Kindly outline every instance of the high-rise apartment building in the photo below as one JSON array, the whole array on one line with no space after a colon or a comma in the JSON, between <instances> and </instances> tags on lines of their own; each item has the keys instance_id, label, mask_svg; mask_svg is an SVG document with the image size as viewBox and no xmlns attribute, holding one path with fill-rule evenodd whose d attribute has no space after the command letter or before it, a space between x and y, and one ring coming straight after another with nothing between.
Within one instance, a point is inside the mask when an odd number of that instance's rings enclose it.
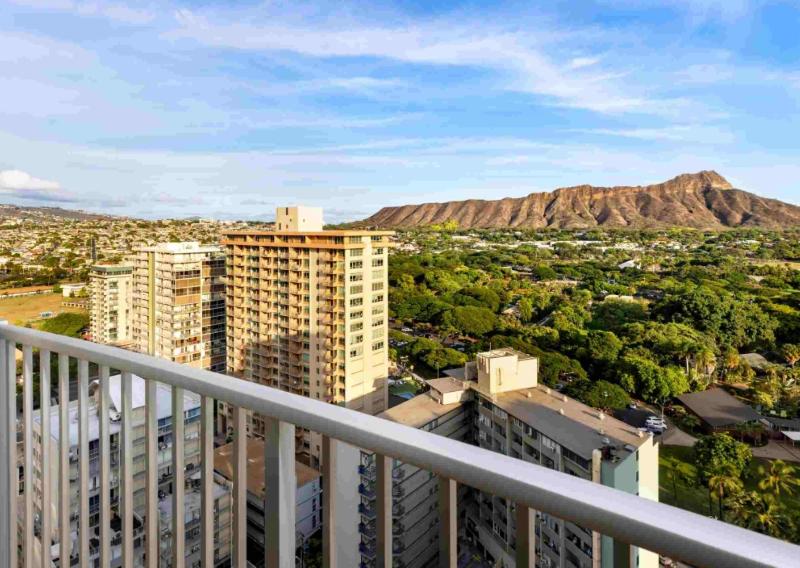
<instances>
[{"instance_id":1,"label":"high-rise apartment building","mask_svg":"<svg viewBox=\"0 0 800 568\"><path fill-rule=\"evenodd\" d=\"M220 247L202 245L195 242L167 243L139 249L134 257L132 337L136 350L183 364L219 372L225 372L225 257Z\"/></svg>"},{"instance_id":2,"label":"high-rise apartment building","mask_svg":"<svg viewBox=\"0 0 800 568\"><path fill-rule=\"evenodd\" d=\"M480 447L647 498L658 500L658 446L649 435L551 389L538 385L538 359L510 349L500 349L478 354L476 361L444 378L428 381L429 391L382 413L383 418L481 446ZM396 461L392 473L394 543L393 567L418 568L438 565L438 545L437 478L430 472ZM612 538L538 511L535 516L536 565L540 567L601 568L621 565L657 568L658 554L616 543ZM459 487L459 535L464 546L493 566L515 567L516 533L514 503L471 488ZM374 463L372 454L362 453L360 469L361 567L375 567Z\"/></svg>"},{"instance_id":3,"label":"high-rise apartment building","mask_svg":"<svg viewBox=\"0 0 800 568\"><path fill-rule=\"evenodd\" d=\"M391 232L348 230L323 230L322 213L318 208L289 207L278 209L275 231L238 231L224 234L227 264L227 310L228 372L239 377L376 415L387 408L388 340L388 250ZM308 453L312 466L318 463L320 441L305 435L298 443L298 451ZM256 415L252 426L256 434L264 430Z\"/></svg>"},{"instance_id":4,"label":"high-rise apartment building","mask_svg":"<svg viewBox=\"0 0 800 568\"><path fill-rule=\"evenodd\" d=\"M114 344L125 343L131 341L132 287L133 265L97 265L92 267L90 274L90 331L92 340L99 343Z\"/></svg>"},{"instance_id":5,"label":"high-rise apartment building","mask_svg":"<svg viewBox=\"0 0 800 568\"><path fill-rule=\"evenodd\" d=\"M200 396L184 390L184 457L187 473L185 491L185 516L186 566L199 566L200 486L199 474L200 452ZM160 566L171 566L170 532L172 513L171 493L173 489L172 450L172 388L158 383L156 392L158 429L158 506L161 531ZM144 531L146 505L145 380L132 375L132 443L134 526L134 558L137 565L143 563L146 545ZM110 416L109 425L112 546L113 566L118 566L121 555L120 519L117 515L121 457L121 435L120 412L122 408L121 375L109 377ZM99 536L100 512L100 402L100 389L94 385L87 410L89 455L89 531ZM37 496L41 495L42 474L41 437L49 430L51 438L50 479L59 479L59 465L60 407L52 406L43 426L41 413L34 415L33 426L37 449L34 453L34 486ZM221 478L212 486L215 505L215 536L220 544L215 551L215 566L229 565L230 548L231 502L229 485ZM70 510L79 510L79 484L74 483L79 474L79 430L73 426L69 430L69 466ZM71 546L72 559L58 559L60 546L50 547L52 564L61 567L74 566L79 550L74 541ZM74 425L78 420L80 410L78 400L72 400L68 407L68 421ZM99 548L94 546L90 548L90 566L99 566ZM69 517L75 535L79 529L79 519L76 513ZM52 486L54 501L58 499L59 482ZM54 511L50 511L53 527L59 523ZM41 518L42 511L37 510L37 518Z\"/></svg>"}]
</instances>

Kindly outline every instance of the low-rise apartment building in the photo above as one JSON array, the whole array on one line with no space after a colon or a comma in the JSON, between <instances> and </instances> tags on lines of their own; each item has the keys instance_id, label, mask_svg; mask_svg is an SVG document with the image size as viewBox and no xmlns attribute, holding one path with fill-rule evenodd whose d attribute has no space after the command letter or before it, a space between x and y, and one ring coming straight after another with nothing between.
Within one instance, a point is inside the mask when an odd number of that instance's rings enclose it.
<instances>
[{"instance_id":1,"label":"low-rise apartment building","mask_svg":"<svg viewBox=\"0 0 800 568\"><path fill-rule=\"evenodd\" d=\"M264 439L256 437L249 437L246 445L247 457L247 519L247 556L250 563L257 566L262 563L265 556L264 545L264 517L266 497L265 488L265 456ZM298 558L302 558L308 541L312 536L319 531L322 524L322 493L320 472L298 461L295 463L296 479L296 525L295 529ZM234 452L233 443L215 449L214 466L217 474L232 489Z\"/></svg>"},{"instance_id":2,"label":"low-rise apartment building","mask_svg":"<svg viewBox=\"0 0 800 568\"><path fill-rule=\"evenodd\" d=\"M387 419L462 440L493 451L658 501L658 446L649 435L547 387L538 385L538 359L510 349L500 349L478 354L476 360L447 377L428 381L430 390L381 414ZM394 566L401 568L436 566L438 555L437 483L431 473L397 462L393 470L393 524L399 528L394 535ZM514 503L470 488L459 488L459 535L463 544L494 566L515 567L516 532ZM612 567L620 563L619 555L628 553L628 546L619 546L612 538L537 511L535 525L537 565L546 568L587 568ZM373 474L370 455L362 455L361 551L363 568L374 567ZM657 568L658 555L642 549L630 548L630 566Z\"/></svg>"}]
</instances>

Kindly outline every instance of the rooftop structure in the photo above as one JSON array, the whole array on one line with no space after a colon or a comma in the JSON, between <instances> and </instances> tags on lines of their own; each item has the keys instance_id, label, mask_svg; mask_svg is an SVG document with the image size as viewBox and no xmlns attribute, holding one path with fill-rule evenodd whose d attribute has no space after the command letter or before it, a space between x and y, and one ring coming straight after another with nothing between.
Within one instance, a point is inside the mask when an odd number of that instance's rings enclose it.
<instances>
[{"instance_id":1,"label":"rooftop structure","mask_svg":"<svg viewBox=\"0 0 800 568\"><path fill-rule=\"evenodd\" d=\"M698 416L707 429L712 430L728 429L745 423L758 421L761 417L753 408L734 397L721 388L712 388L707 390L680 395L678 399L693 413Z\"/></svg>"}]
</instances>

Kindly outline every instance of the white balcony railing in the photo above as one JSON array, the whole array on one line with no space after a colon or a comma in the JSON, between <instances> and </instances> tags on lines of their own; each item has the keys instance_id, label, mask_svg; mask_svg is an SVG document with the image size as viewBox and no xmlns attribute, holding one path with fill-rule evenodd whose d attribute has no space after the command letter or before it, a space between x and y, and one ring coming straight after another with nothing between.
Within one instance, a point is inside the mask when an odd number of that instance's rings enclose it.
<instances>
[{"instance_id":1,"label":"white balcony railing","mask_svg":"<svg viewBox=\"0 0 800 568\"><path fill-rule=\"evenodd\" d=\"M323 480L335 480L334 446L339 440L376 453L376 566L390 566L392 556L391 469L393 457L439 475L440 557L443 566L456 566L457 484L465 484L516 503L517 566L534 566L533 509L562 518L632 546L638 546L696 566L719 567L787 567L800 565L800 547L737 527L440 436L280 390L106 346L12 326L0 324L0 555L0 568L31 567L41 562L41 542L58 541L62 560L71 556L69 492L63 490L69 481L68 417L61 411L58 464L50 464L49 436L42 436L43 492L33 492L33 454L34 348L40 352L42 392L50 393L50 360L57 355L59 393L68 393L70 357L77 360L79 435L79 527L89 526L89 483L87 423L89 363L98 364L101 393L100 432L100 566L111 565L110 449L107 376L112 369L122 373L122 398L119 512L122 523L122 567L134 566L131 442L131 375L146 379L147 464L157 464L156 381L172 386L172 416L183 415L183 389L201 394L201 555L203 566L214 566L213 474L213 411L215 399L234 405L235 418L232 551L232 566L246 567L246 445L244 409L268 416L265 470L267 504L265 518L266 566L295 566L295 426L323 434ZM148 467L144 529L147 565L156 567L158 559L158 490L157 467ZM183 422L176 421L174 434L172 511L184 509ZM326 567L335 565L337 526L331 520L336 492L325 490L323 500L323 554ZM183 517L172 515L172 567L185 566L184 530L176 530ZM17 480L18 446L16 442L18 418L23 430L24 491L19 491ZM89 565L90 537L78 529L77 553L81 567ZM55 527L44 514L38 532L34 528L34 510L57 511ZM21 409L17 408L16 386L19 378L24 383ZM59 483L59 502L51 502L51 485ZM22 351L21 378L16 371L17 349ZM50 399L42 396L42 413L49 415ZM50 465L59 475L50 480ZM16 503L23 502L21 518Z\"/></svg>"}]
</instances>

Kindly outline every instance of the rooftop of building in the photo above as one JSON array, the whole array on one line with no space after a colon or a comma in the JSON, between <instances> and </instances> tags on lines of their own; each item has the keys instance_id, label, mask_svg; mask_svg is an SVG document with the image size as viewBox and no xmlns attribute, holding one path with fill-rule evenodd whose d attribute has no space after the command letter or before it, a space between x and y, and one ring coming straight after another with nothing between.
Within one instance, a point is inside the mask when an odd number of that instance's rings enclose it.
<instances>
[{"instance_id":1,"label":"rooftop of building","mask_svg":"<svg viewBox=\"0 0 800 568\"><path fill-rule=\"evenodd\" d=\"M294 236L302 235L305 236L331 237L343 236L371 236L375 235L390 236L396 234L392 231L374 230L338 229L330 229L332 230L312 231L289 231L255 230L245 230L227 231L222 234L226 237L230 237L254 235L254 236L265 235Z\"/></svg>"},{"instance_id":2,"label":"rooftop of building","mask_svg":"<svg viewBox=\"0 0 800 568\"><path fill-rule=\"evenodd\" d=\"M118 433L120 429L120 423L118 419L121 407L121 378L119 374L109 377L109 393L111 414L109 426L111 435ZM172 390L170 386L157 382L156 395L157 419L172 418ZM96 401L95 397L90 397L88 412L88 437L90 441L99 439L100 431L99 406ZM131 387L132 396L131 405L133 410L144 407L146 400L146 384L145 380L133 374ZM78 436L79 404L77 399L69 402L68 412L70 425L70 446L78 445ZM58 441L60 436L59 419L59 405L53 405L50 409L50 423L51 439ZM188 391L183 391L184 401L184 413L200 407L200 396ZM37 411L34 415L33 419L37 424L41 424L41 412ZM90 388L98 388L94 382Z\"/></svg>"},{"instance_id":3,"label":"rooftop of building","mask_svg":"<svg viewBox=\"0 0 800 568\"><path fill-rule=\"evenodd\" d=\"M509 414L530 425L543 434L585 458L590 459L593 451L607 445L639 447L647 441L649 435L640 433L638 429L583 403L544 386L538 386L533 388L501 393L493 397L492 402Z\"/></svg>"},{"instance_id":4,"label":"rooftop of building","mask_svg":"<svg viewBox=\"0 0 800 568\"><path fill-rule=\"evenodd\" d=\"M498 358L512 356L517 356L519 360L524 360L535 359L536 357L512 348L498 348L490 351L482 352L478 355L489 358Z\"/></svg>"},{"instance_id":5,"label":"rooftop of building","mask_svg":"<svg viewBox=\"0 0 800 568\"><path fill-rule=\"evenodd\" d=\"M151 246L139 248L138 251L143 252L151 252L177 254L186 253L222 253L221 247L217 245L202 244L198 242L169 242L167 243L161 243Z\"/></svg>"},{"instance_id":6,"label":"rooftop of building","mask_svg":"<svg viewBox=\"0 0 800 568\"><path fill-rule=\"evenodd\" d=\"M444 405L440 404L427 393L418 395L411 399L387 410L378 415L381 418L412 427L416 428L420 428L432 421L462 406L463 402Z\"/></svg>"},{"instance_id":7,"label":"rooftop of building","mask_svg":"<svg viewBox=\"0 0 800 568\"><path fill-rule=\"evenodd\" d=\"M265 444L263 438L249 437L246 444L247 460L247 490L263 497L265 485ZM216 449L214 456L214 466L216 471L229 480L233 479L234 444L230 443ZM295 464L297 485L298 489L304 486L320 477L320 472L296 460Z\"/></svg>"},{"instance_id":8,"label":"rooftop of building","mask_svg":"<svg viewBox=\"0 0 800 568\"><path fill-rule=\"evenodd\" d=\"M456 392L466 390L463 381L451 376L433 379L426 381L431 388L443 393ZM462 370L462 377L463 375L463 368Z\"/></svg>"},{"instance_id":9,"label":"rooftop of building","mask_svg":"<svg viewBox=\"0 0 800 568\"><path fill-rule=\"evenodd\" d=\"M707 390L680 395L678 399L702 420L713 427L722 427L757 421L760 419L760 415L752 408L720 388L712 388Z\"/></svg>"},{"instance_id":10,"label":"rooftop of building","mask_svg":"<svg viewBox=\"0 0 800 568\"><path fill-rule=\"evenodd\" d=\"M94 272L103 273L121 273L132 272L134 266L130 265L95 265L90 269Z\"/></svg>"}]
</instances>

